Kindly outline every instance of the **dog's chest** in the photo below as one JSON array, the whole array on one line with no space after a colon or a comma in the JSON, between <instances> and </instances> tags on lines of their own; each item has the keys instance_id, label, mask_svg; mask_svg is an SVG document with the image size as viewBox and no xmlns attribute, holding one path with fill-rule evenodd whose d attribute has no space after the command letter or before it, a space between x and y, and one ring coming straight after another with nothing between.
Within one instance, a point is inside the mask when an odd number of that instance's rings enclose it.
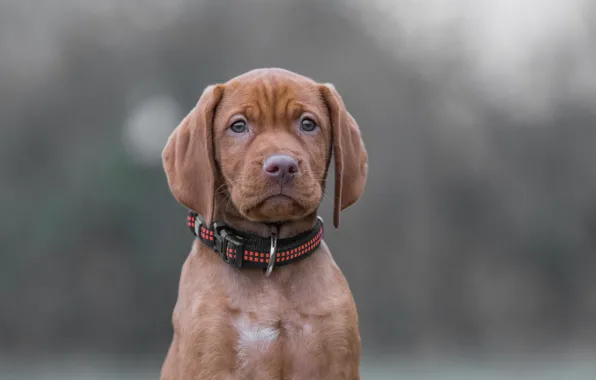
<instances>
[{"instance_id":1,"label":"dog's chest","mask_svg":"<svg viewBox=\"0 0 596 380\"><path fill-rule=\"evenodd\" d=\"M230 307L237 312L230 314L230 321L236 336L234 344L238 372L247 374L249 378L268 378L269 370L278 373L291 373L295 376L302 371L311 370L321 358L320 348L324 346L324 341L328 335L324 331L324 322L329 322L328 318L313 315L311 304L305 304L303 297L295 297L292 293L271 284L264 286L235 290L241 297L230 297L233 303ZM308 366L297 365L296 358L304 359L310 362ZM309 378L303 376L299 376L295 378Z\"/></svg>"},{"instance_id":2,"label":"dog's chest","mask_svg":"<svg viewBox=\"0 0 596 380\"><path fill-rule=\"evenodd\" d=\"M258 368L264 363L269 363L268 368L277 367L276 371L283 371L282 367L292 363L295 357L310 358L311 366L316 362L317 347L320 343L315 334L316 325L307 317L293 312L280 313L268 311L259 313L251 312L242 312L233 317L233 325L237 335L235 347L237 363L240 371L256 375L267 368ZM293 368L292 372L301 371L295 365L291 365Z\"/></svg>"},{"instance_id":3,"label":"dog's chest","mask_svg":"<svg viewBox=\"0 0 596 380\"><path fill-rule=\"evenodd\" d=\"M349 336L354 321L346 317L351 298L346 290L337 284L337 277L332 266L323 263L310 270L299 273L291 272L284 279L279 271L267 279L261 272L226 272L221 277L208 274L198 276L193 298L187 298L192 306L186 309L191 313L182 313L181 336L188 336L183 330L193 330L188 347L199 356L203 366L208 366L216 357L221 358L236 379L277 380L281 378L291 378L297 380L320 378L318 374L329 371L334 355L350 351L347 346L353 337Z\"/></svg>"}]
</instances>

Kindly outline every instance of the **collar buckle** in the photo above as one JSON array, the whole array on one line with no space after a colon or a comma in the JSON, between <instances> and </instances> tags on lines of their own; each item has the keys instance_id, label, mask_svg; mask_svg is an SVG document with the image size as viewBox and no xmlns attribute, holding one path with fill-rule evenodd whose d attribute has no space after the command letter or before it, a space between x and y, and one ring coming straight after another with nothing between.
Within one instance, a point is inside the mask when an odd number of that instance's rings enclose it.
<instances>
[{"instance_id":1,"label":"collar buckle","mask_svg":"<svg viewBox=\"0 0 596 380\"><path fill-rule=\"evenodd\" d=\"M225 224L217 222L213 224L214 238L213 248L220 256L224 262L234 264L241 269L243 261L244 246L241 237L234 234L228 229L227 229Z\"/></svg>"},{"instance_id":2,"label":"collar buckle","mask_svg":"<svg viewBox=\"0 0 596 380\"><path fill-rule=\"evenodd\" d=\"M213 244L213 250L219 254L223 260L227 263L229 262L227 255L225 254L227 246L226 239L227 234L227 230L225 229L225 225L215 222L213 225L213 233L214 237Z\"/></svg>"},{"instance_id":3,"label":"collar buckle","mask_svg":"<svg viewBox=\"0 0 596 380\"><path fill-rule=\"evenodd\" d=\"M201 234L202 228L205 224L201 216L191 211L189 214L187 221L188 222L188 226L193 234L198 238L200 238Z\"/></svg>"}]
</instances>

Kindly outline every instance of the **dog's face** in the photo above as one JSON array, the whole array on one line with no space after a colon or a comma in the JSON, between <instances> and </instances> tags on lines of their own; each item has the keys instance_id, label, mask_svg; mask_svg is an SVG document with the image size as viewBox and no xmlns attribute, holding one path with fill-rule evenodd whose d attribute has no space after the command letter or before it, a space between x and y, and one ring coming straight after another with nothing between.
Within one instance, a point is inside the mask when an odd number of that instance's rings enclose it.
<instances>
[{"instance_id":1,"label":"dog's face","mask_svg":"<svg viewBox=\"0 0 596 380\"><path fill-rule=\"evenodd\" d=\"M215 194L223 194L243 217L251 221L268 222L280 222L300 219L315 212L323 196L325 177L332 149L335 157L334 225L339 225L339 211L353 204L362 194L367 174L367 156L356 122L347 111L341 98L332 85L318 83L306 77L281 69L257 69L222 84L207 87L196 106L173 132L163 153L164 166L172 192L179 202L202 215L207 223L211 222L216 209L226 206L215 203Z\"/></svg>"},{"instance_id":2,"label":"dog's face","mask_svg":"<svg viewBox=\"0 0 596 380\"><path fill-rule=\"evenodd\" d=\"M299 219L314 212L322 199L324 182L331 149L330 116L316 82L290 75L269 75L262 73L254 76L236 78L225 85L223 96L217 107L213 128L215 156L225 185L222 189L243 217L251 221L276 222Z\"/></svg>"}]
</instances>

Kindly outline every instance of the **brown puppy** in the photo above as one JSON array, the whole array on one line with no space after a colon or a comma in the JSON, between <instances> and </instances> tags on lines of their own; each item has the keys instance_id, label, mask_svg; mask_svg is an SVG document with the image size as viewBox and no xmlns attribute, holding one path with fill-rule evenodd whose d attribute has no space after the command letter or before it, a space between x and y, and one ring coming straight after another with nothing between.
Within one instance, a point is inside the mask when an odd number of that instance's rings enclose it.
<instances>
[{"instance_id":1,"label":"brown puppy","mask_svg":"<svg viewBox=\"0 0 596 380\"><path fill-rule=\"evenodd\" d=\"M317 210L324 193L326 175L333 151L335 166L334 225L339 226L339 212L354 203L363 192L367 171L367 155L357 126L334 87L282 69L259 69L251 71L222 84L207 87L196 106L173 132L163 153L164 166L172 192L179 202L201 215L208 227L215 221L224 223L240 233L268 238L276 231L280 239L290 238L312 229L316 222ZM226 262L209 247L197 239L182 269L178 298L173 315L174 337L162 369L162 380L252 379L267 380L359 379L360 340L356 307L346 280L323 242L307 257L282 266L275 266L268 277L261 269L239 268Z\"/></svg>"}]
</instances>

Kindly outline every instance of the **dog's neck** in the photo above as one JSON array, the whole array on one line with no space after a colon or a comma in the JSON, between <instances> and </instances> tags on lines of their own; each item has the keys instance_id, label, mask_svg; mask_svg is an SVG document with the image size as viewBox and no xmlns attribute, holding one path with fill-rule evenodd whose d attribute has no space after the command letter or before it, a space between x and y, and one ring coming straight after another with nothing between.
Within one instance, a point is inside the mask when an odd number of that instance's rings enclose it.
<instances>
[{"instance_id":1,"label":"dog's neck","mask_svg":"<svg viewBox=\"0 0 596 380\"><path fill-rule=\"evenodd\" d=\"M289 238L297 235L312 228L316 221L317 211L303 218L295 220L290 220L277 223L258 222L250 221L243 217L233 204L229 201L223 202L216 198L216 204L221 205L225 205L225 207L216 207L214 221L222 221L234 229L241 232L246 232L266 238L270 237L272 233L277 229L278 238Z\"/></svg>"},{"instance_id":2,"label":"dog's neck","mask_svg":"<svg viewBox=\"0 0 596 380\"><path fill-rule=\"evenodd\" d=\"M283 239L295 236L312 228L316 221L316 212L298 220L285 221L280 223L253 222L246 219L237 213L231 212L227 212L225 213L217 213L219 214L216 220L223 220L224 222L235 230L255 234L262 237L270 237L272 233L277 229L278 237Z\"/></svg>"}]
</instances>

